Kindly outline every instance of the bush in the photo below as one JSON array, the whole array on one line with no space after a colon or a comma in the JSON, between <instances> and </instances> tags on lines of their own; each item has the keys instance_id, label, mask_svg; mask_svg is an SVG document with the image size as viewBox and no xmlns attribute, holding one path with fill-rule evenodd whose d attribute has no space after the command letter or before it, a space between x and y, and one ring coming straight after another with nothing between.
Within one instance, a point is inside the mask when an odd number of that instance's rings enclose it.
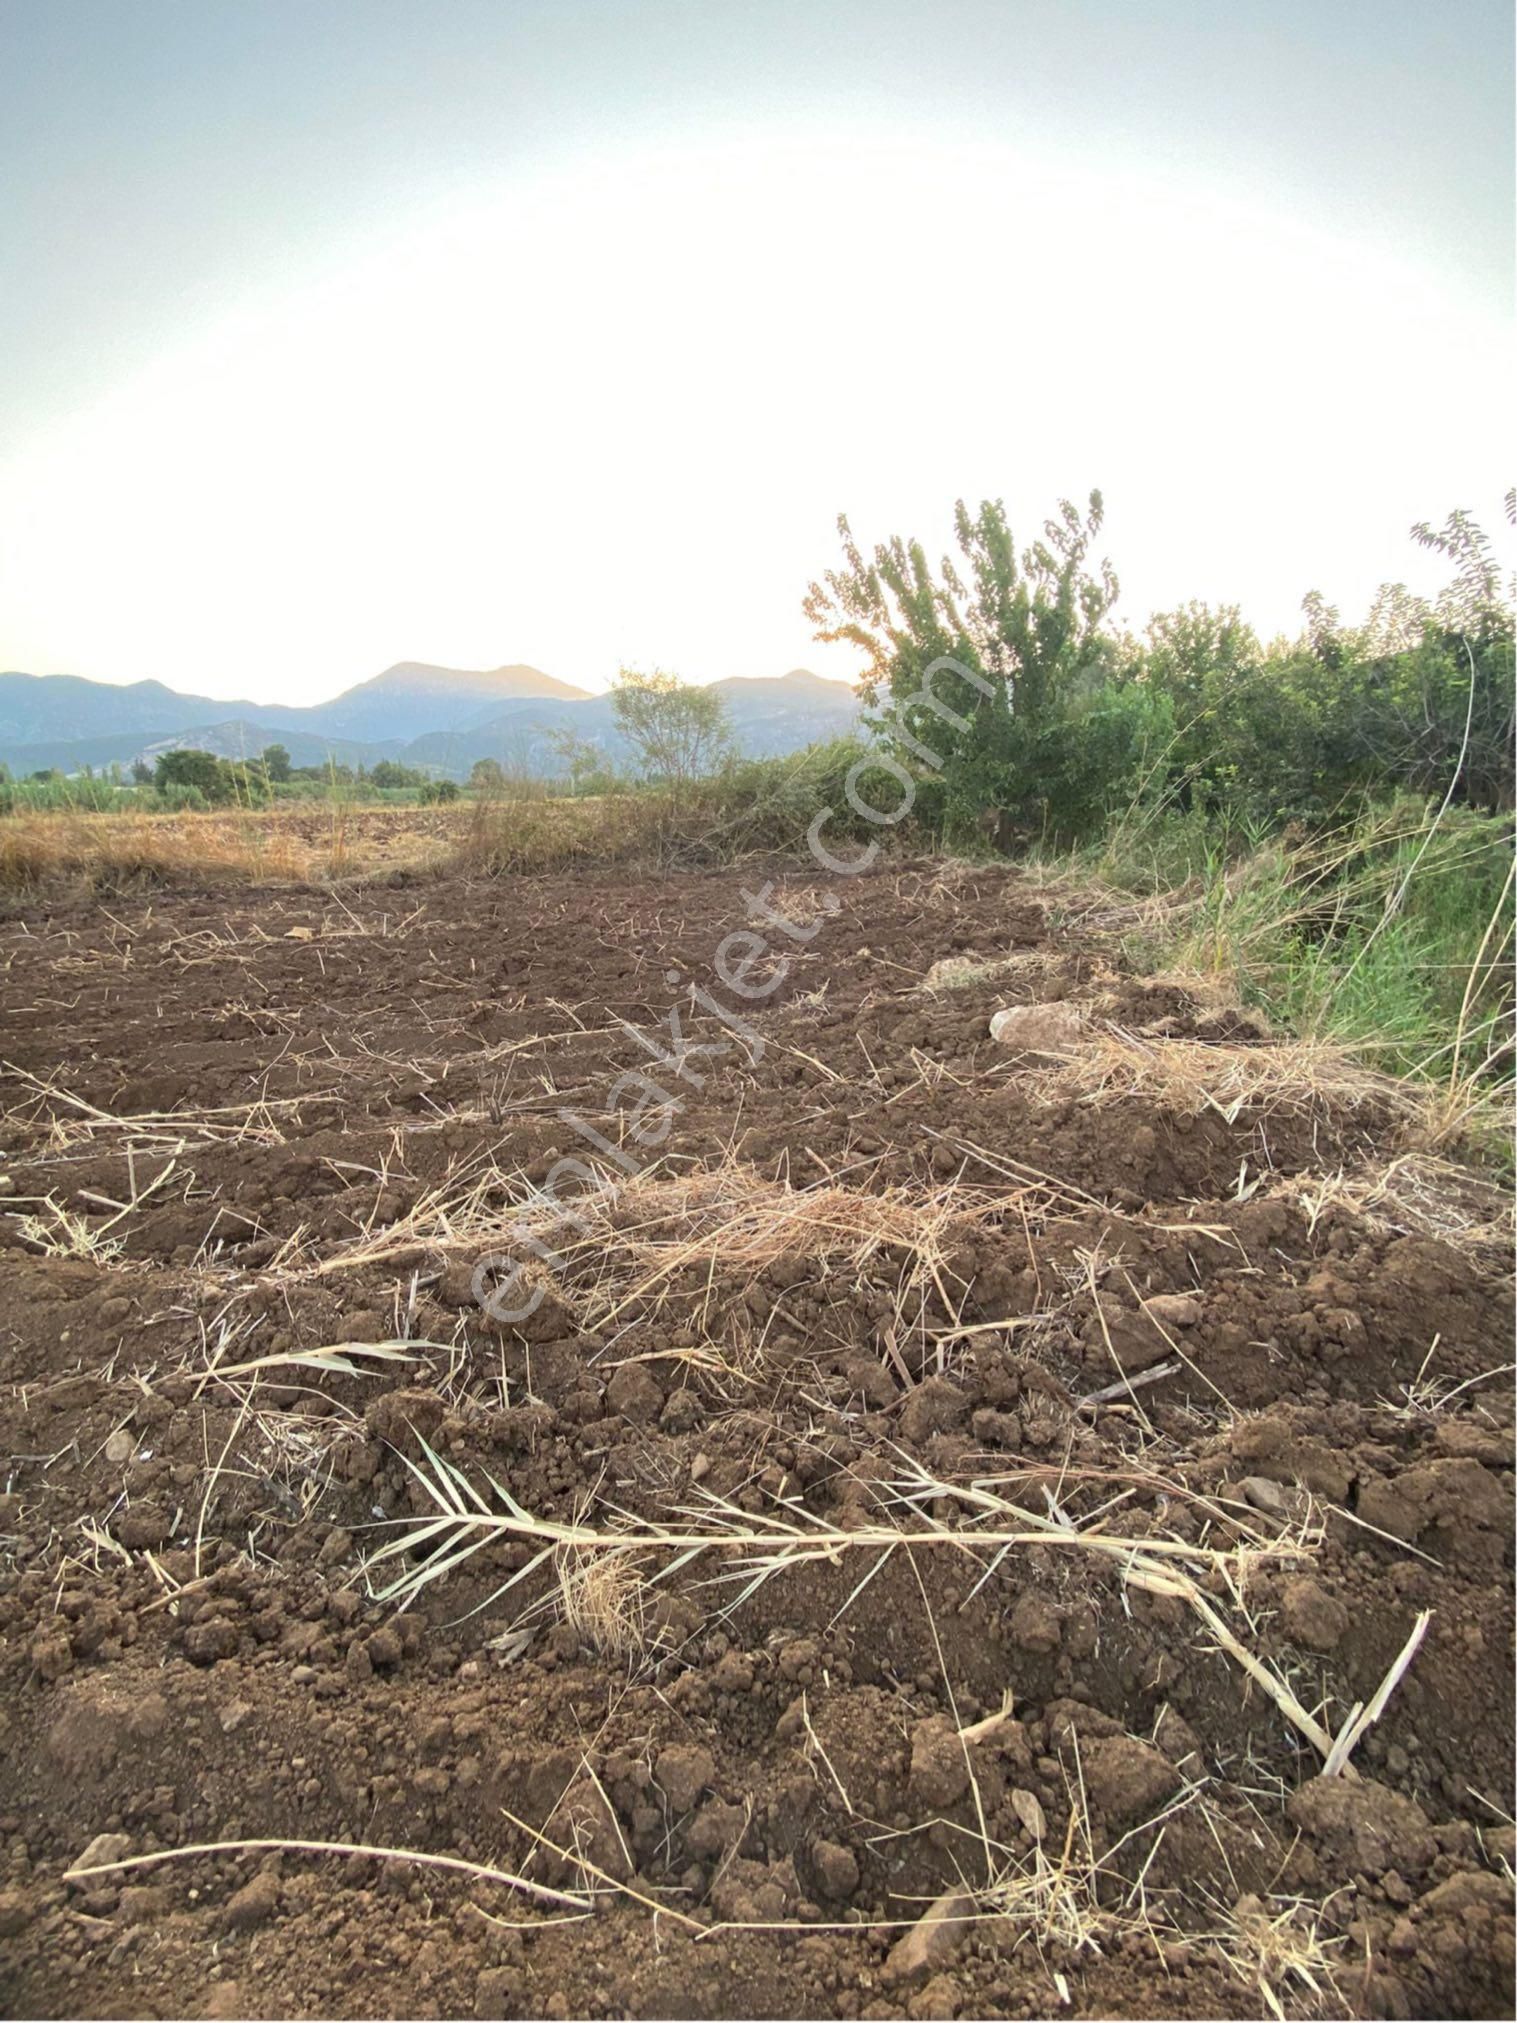
<instances>
[{"instance_id":1,"label":"bush","mask_svg":"<svg viewBox=\"0 0 1517 2023\"><path fill-rule=\"evenodd\" d=\"M155 795L157 810L170 813L205 811L211 804L203 790L197 785L185 784L160 788Z\"/></svg>"},{"instance_id":2,"label":"bush","mask_svg":"<svg viewBox=\"0 0 1517 2023\"><path fill-rule=\"evenodd\" d=\"M825 812L828 843L907 834L919 839L936 833L942 795L928 783L918 785L915 802L904 820L887 829L858 812L849 797L850 781L857 798L886 812L901 800L901 785L879 763L878 750L860 739L842 738L808 747L790 755L729 761L715 777L701 784L693 811L688 849L704 846L714 858L756 851L803 851L812 821Z\"/></svg>"}]
</instances>

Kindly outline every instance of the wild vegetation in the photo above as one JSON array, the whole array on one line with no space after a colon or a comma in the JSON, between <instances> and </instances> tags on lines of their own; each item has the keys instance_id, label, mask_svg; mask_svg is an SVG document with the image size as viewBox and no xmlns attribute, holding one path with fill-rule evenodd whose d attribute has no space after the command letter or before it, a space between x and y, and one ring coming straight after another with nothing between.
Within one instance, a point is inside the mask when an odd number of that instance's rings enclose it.
<instances>
[{"instance_id":1,"label":"wild vegetation","mask_svg":"<svg viewBox=\"0 0 1517 2023\"><path fill-rule=\"evenodd\" d=\"M1484 533L1466 512L1454 512L1440 531L1420 525L1413 537L1449 558L1453 579L1431 604L1396 583L1383 588L1365 624L1352 628L1315 592L1304 599L1304 633L1262 645L1236 608L1194 604L1153 618L1142 640L1111 625L1119 584L1110 563L1092 559L1104 515L1099 492L1082 513L1069 501L1020 552L999 500L956 509L957 553L933 572L920 543L891 538L866 559L843 518L844 565L811 585L805 607L823 640L848 642L864 654L875 731L896 758L939 783L935 809L951 834L994 807L1018 841L1062 848L1081 843L1129 811L1199 810L1233 832L1338 820L1373 796L1404 789L1491 811L1512 808L1513 599Z\"/></svg>"},{"instance_id":2,"label":"wild vegetation","mask_svg":"<svg viewBox=\"0 0 1517 2023\"><path fill-rule=\"evenodd\" d=\"M1463 510L1412 537L1448 560L1451 580L1433 602L1387 584L1363 625L1351 627L1316 593L1305 597L1303 634L1262 644L1237 610L1194 604L1154 618L1141 641L1110 623L1119 588L1111 564L1093 560L1104 508L1094 492L1083 514L1069 501L1020 552L998 500L956 509L957 552L934 573L920 544L892 538L866 559L843 519L844 564L812 585L805 604L823 639L849 641L865 655L875 735L920 784L912 815L944 843L979 834L1156 900L1137 939L1150 965L1224 974L1289 1030L1343 1040L1384 1064L1443 1082L1451 1121L1503 1112L1512 1072L1513 592L1481 527Z\"/></svg>"}]
</instances>

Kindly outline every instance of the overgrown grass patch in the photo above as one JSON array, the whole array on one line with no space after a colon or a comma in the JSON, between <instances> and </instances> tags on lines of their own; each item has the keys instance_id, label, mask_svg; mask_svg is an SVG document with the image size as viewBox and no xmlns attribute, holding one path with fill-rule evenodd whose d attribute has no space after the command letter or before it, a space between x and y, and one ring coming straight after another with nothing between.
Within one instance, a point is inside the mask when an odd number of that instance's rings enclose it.
<instances>
[{"instance_id":1,"label":"overgrown grass patch","mask_svg":"<svg viewBox=\"0 0 1517 2023\"><path fill-rule=\"evenodd\" d=\"M1102 841L1064 863L1143 900L1127 936L1128 953L1140 967L1230 978L1243 1002L1258 1008L1286 1032L1347 1047L1386 1071L1414 1076L1438 1089L1436 1131L1445 1138L1469 1127L1505 1152L1512 1086L1513 827L1510 818L1454 808L1437 815L1430 803L1403 797L1316 832L1288 829L1269 836L1216 819L1170 812L1147 824L1125 814Z\"/></svg>"}]
</instances>

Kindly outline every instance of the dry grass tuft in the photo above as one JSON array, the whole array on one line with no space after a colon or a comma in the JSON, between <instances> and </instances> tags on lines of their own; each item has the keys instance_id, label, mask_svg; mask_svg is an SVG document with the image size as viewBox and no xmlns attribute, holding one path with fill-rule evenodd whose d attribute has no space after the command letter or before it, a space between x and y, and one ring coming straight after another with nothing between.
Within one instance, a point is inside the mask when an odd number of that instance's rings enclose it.
<instances>
[{"instance_id":1,"label":"dry grass tuft","mask_svg":"<svg viewBox=\"0 0 1517 2023\"><path fill-rule=\"evenodd\" d=\"M1319 1908L1302 1899L1264 1899L1244 1894L1225 1915L1223 1929L1216 1942L1231 1971L1259 1991L1273 2015L1284 2023L1286 1997L1303 1989L1318 2011L1330 2000L1339 2000L1334 1978L1335 1954L1344 1942L1322 1937Z\"/></svg>"},{"instance_id":2,"label":"dry grass tuft","mask_svg":"<svg viewBox=\"0 0 1517 2023\"><path fill-rule=\"evenodd\" d=\"M657 861L671 840L672 806L665 796L612 795L577 797L491 797L477 802L451 856L451 869L482 875L539 874L585 866Z\"/></svg>"},{"instance_id":3,"label":"dry grass tuft","mask_svg":"<svg viewBox=\"0 0 1517 2023\"><path fill-rule=\"evenodd\" d=\"M1127 1586L1184 1602L1214 1643L1245 1671L1326 1760L1334 1749L1333 1738L1297 1699L1287 1682L1256 1656L1223 1618L1224 1603L1209 1598L1201 1583L1218 1578L1240 1613L1240 1629L1254 1628L1241 1610L1251 1574L1264 1559L1308 1560L1321 1535L1304 1524L1297 1535L1263 1542L1250 1535L1228 1550L1199 1546L1177 1536L1132 1538L1105 1528L1100 1514L1080 1525L1054 1503L1045 1517L1000 1493L997 1478L945 1481L901 1454L898 1480L870 1484L879 1512L874 1521L841 1525L790 1500L756 1514L721 1496L700 1492L665 1523L647 1523L618 1514L602 1529L580 1517L568 1523L538 1516L522 1506L500 1480L486 1476L494 1501L454 1464L422 1442L423 1463L401 1456L432 1513L391 1522L396 1535L370 1555L366 1568L376 1599L405 1605L493 1542L520 1542L537 1550L496 1592L502 1595L566 1553L584 1557L644 1554L660 1558L664 1574L702 1558L722 1562L713 1580L735 1589L734 1609L776 1577L817 1561L838 1566L850 1553L872 1552L876 1563L852 1591L849 1607L895 1550L940 1549L979 1564L983 1586L1011 1556L1037 1546L1106 1562ZM953 1527L934 1514L944 1507L970 1511L969 1523ZM380 1588L371 1583L380 1566L391 1575Z\"/></svg>"},{"instance_id":4,"label":"dry grass tuft","mask_svg":"<svg viewBox=\"0 0 1517 2023\"><path fill-rule=\"evenodd\" d=\"M124 1244L124 1238L111 1236L90 1223L89 1219L66 1208L50 1195L39 1212L17 1216L17 1232L25 1242L48 1256L72 1259L85 1259L100 1264L108 1263L119 1256Z\"/></svg>"},{"instance_id":5,"label":"dry grass tuft","mask_svg":"<svg viewBox=\"0 0 1517 2023\"><path fill-rule=\"evenodd\" d=\"M1195 1789L1185 1789L1158 1813L1098 1853L1077 1753L1073 1775L1065 1771L1068 1817L1061 1841L1050 1843L1039 1802L1016 1807L1032 1842L1030 1850L1013 1850L986 1839L990 1870L988 1884L974 1894L980 1907L1013 1927L1012 1948L1027 1939L1050 1958L1073 1963L1128 1935L1153 1934L1154 1920L1145 1889L1146 1863L1136 1882L1125 1879L1114 1857L1139 1835L1163 1834L1165 1822L1190 1803Z\"/></svg>"},{"instance_id":6,"label":"dry grass tuft","mask_svg":"<svg viewBox=\"0 0 1517 2023\"><path fill-rule=\"evenodd\" d=\"M560 1243L560 1270L589 1326L606 1328L632 1311L648 1318L679 1293L694 1293L699 1304L688 1318L699 1340L714 1343L735 1310L734 1294L785 1259L845 1272L855 1284L869 1280L890 1302L891 1318L881 1326L887 1353L907 1382L906 1345L929 1354L927 1316L930 1300L956 1319L966 1290L955 1277L950 1258L964 1236L1034 1195L1032 1187L996 1192L951 1182L927 1191L895 1187L872 1192L829 1182L798 1189L731 1158L717 1168L671 1177L639 1179L624 1188L575 1199L573 1235L562 1232L563 1209L526 1213L527 1229ZM739 1361L761 1353L761 1344L745 1337L745 1344L728 1345Z\"/></svg>"},{"instance_id":7,"label":"dry grass tuft","mask_svg":"<svg viewBox=\"0 0 1517 2023\"><path fill-rule=\"evenodd\" d=\"M99 1197L101 1205L118 1211L116 1221L166 1185L178 1170L177 1155L195 1147L216 1142L279 1145L286 1140L275 1116L298 1110L302 1098L272 1099L209 1108L120 1114L104 1110L56 1083L37 1077L7 1060L0 1060L0 1070L23 1085L23 1101L2 1120L25 1136L40 1138L50 1153L100 1141L121 1149L127 1165L128 1200L123 1203ZM168 1164L148 1181L138 1184L137 1159L169 1154Z\"/></svg>"},{"instance_id":8,"label":"dry grass tuft","mask_svg":"<svg viewBox=\"0 0 1517 2023\"><path fill-rule=\"evenodd\" d=\"M986 982L1009 978L1028 979L1045 975L1063 966L1064 957L1055 951L1043 949L1028 949L997 957L952 956L935 962L925 974L921 988L930 994L937 995L971 987Z\"/></svg>"},{"instance_id":9,"label":"dry grass tuft","mask_svg":"<svg viewBox=\"0 0 1517 2023\"><path fill-rule=\"evenodd\" d=\"M292 834L279 831L270 821L252 815L47 813L9 817L0 827L0 890L15 892L72 884L103 891L138 885L190 883L299 883L315 875L315 856Z\"/></svg>"},{"instance_id":10,"label":"dry grass tuft","mask_svg":"<svg viewBox=\"0 0 1517 2023\"><path fill-rule=\"evenodd\" d=\"M1485 1256L1497 1271L1510 1267L1517 1202L1509 1189L1429 1153L1403 1153L1387 1163L1305 1181L1299 1176L1279 1182L1274 1190L1295 1196L1314 1229L1323 1215L1337 1209L1390 1234L1429 1237Z\"/></svg>"},{"instance_id":11,"label":"dry grass tuft","mask_svg":"<svg viewBox=\"0 0 1517 2023\"><path fill-rule=\"evenodd\" d=\"M1113 1024L1093 1029L1074 1055L1040 1080L1039 1099L1052 1104L1072 1097L1091 1105L1136 1099L1152 1102L1176 1113L1196 1115L1210 1109L1232 1124L1245 1108L1302 1113L1370 1109L1391 1117L1410 1117L1423 1100L1416 1087L1365 1066L1344 1049L1326 1042L1303 1040L1249 1046L1149 1037Z\"/></svg>"},{"instance_id":12,"label":"dry grass tuft","mask_svg":"<svg viewBox=\"0 0 1517 2023\"><path fill-rule=\"evenodd\" d=\"M603 1655L619 1660L636 1661L645 1654L649 1640L648 1595L633 1552L591 1552L567 1546L555 1558L560 1616L587 1643Z\"/></svg>"}]
</instances>

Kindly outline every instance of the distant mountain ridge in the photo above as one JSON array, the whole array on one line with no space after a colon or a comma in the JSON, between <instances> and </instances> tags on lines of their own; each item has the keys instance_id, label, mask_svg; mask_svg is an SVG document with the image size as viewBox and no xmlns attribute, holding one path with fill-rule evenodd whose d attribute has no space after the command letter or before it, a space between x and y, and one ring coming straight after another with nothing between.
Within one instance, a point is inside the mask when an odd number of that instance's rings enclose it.
<instances>
[{"instance_id":1,"label":"distant mountain ridge","mask_svg":"<svg viewBox=\"0 0 1517 2023\"><path fill-rule=\"evenodd\" d=\"M488 671L450 669L419 662L401 662L312 710L322 731L351 738L382 739L414 736L432 730L458 728L507 704L522 700L586 700L591 692L521 663Z\"/></svg>"},{"instance_id":2,"label":"distant mountain ridge","mask_svg":"<svg viewBox=\"0 0 1517 2023\"><path fill-rule=\"evenodd\" d=\"M286 745L295 764L371 765L386 758L461 779L479 757L492 757L511 770L550 778L567 770L554 735L569 729L615 764L629 756L616 728L610 700L522 663L474 671L404 660L326 702L306 707L233 701L179 693L154 680L118 686L73 676L0 673L0 756L17 776L54 767L67 773L147 760L176 745L194 744L228 757L252 757L273 741ZM860 698L850 685L795 668L779 677L735 678L710 683L726 700L737 749L747 756L779 755L846 732L856 723Z\"/></svg>"}]
</instances>

